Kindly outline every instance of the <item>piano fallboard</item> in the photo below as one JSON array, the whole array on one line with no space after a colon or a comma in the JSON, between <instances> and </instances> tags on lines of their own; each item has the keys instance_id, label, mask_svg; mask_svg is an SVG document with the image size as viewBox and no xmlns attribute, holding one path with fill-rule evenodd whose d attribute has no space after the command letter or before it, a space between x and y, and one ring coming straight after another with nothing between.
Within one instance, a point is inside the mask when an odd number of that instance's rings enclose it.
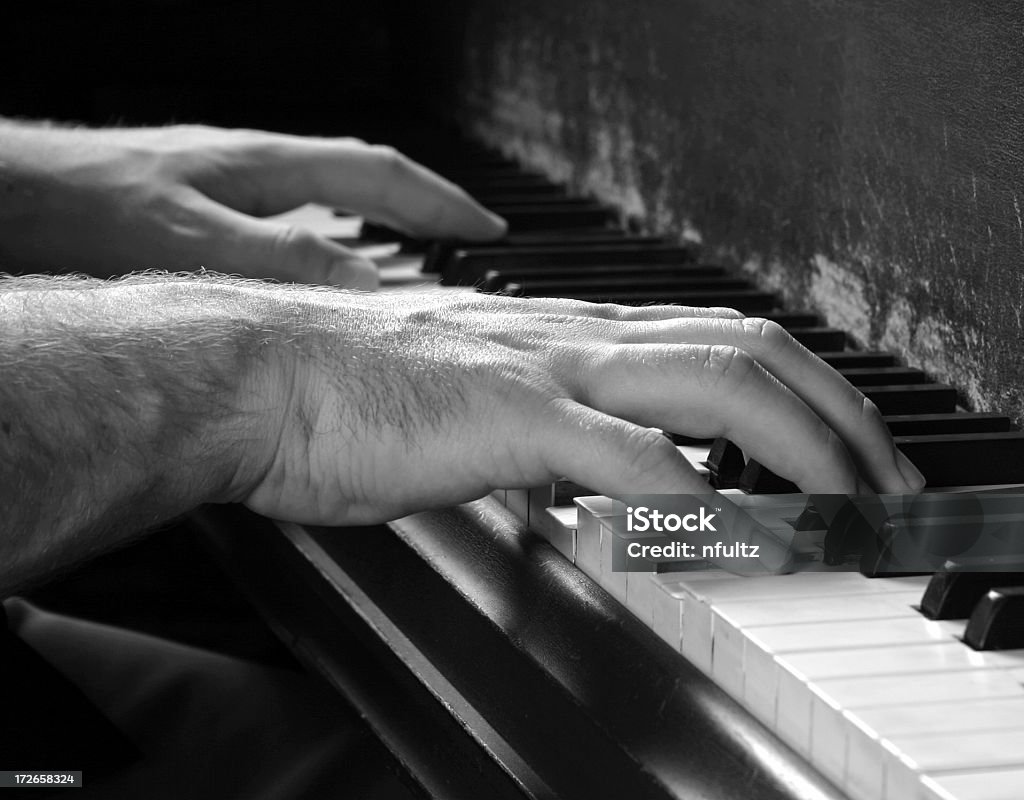
<instances>
[{"instance_id":1,"label":"piano fallboard","mask_svg":"<svg viewBox=\"0 0 1024 800\"><path fill-rule=\"evenodd\" d=\"M218 555L298 656L352 701L430 797L565 798L622 797L724 800L841 800L844 796L607 593L495 501L489 498L459 508L418 514L382 527L333 529L271 523L236 507L207 507L195 519Z\"/></svg>"}]
</instances>

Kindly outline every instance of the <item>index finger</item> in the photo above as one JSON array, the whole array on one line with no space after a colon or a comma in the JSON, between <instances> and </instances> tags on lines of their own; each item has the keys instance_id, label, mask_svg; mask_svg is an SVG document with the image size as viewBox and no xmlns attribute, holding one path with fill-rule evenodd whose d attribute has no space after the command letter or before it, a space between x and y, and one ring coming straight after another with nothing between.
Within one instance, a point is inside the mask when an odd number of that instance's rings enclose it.
<instances>
[{"instance_id":1,"label":"index finger","mask_svg":"<svg viewBox=\"0 0 1024 800\"><path fill-rule=\"evenodd\" d=\"M881 415L875 405L836 371L798 342L778 324L757 318L734 319L706 318L669 320L638 329L623 340L631 341L685 342L691 344L723 344L741 348L798 395L834 430L841 436L861 470L876 490L886 492L917 492L923 482L918 472L897 449Z\"/></svg>"},{"instance_id":2,"label":"index finger","mask_svg":"<svg viewBox=\"0 0 1024 800\"><path fill-rule=\"evenodd\" d=\"M281 210L312 202L342 207L415 236L475 240L495 239L505 234L507 226L501 218L486 210L459 187L390 147L370 145L351 139L317 139L302 137L270 135L264 139L246 146L255 157L246 160L247 178L261 196L257 201L260 208Z\"/></svg>"}]
</instances>

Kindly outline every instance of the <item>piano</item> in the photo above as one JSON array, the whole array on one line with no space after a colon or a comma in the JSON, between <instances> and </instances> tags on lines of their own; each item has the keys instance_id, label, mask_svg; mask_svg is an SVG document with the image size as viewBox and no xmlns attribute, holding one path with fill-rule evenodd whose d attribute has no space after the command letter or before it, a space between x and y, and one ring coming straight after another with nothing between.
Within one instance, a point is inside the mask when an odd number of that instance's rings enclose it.
<instances>
[{"instance_id":1,"label":"piano","mask_svg":"<svg viewBox=\"0 0 1024 800\"><path fill-rule=\"evenodd\" d=\"M978 572L968 559L940 559L930 573L905 574L864 551L863 540L830 542L807 497L726 442L674 437L681 451L722 492L772 530L797 531L803 560L792 574L742 578L707 563L669 564L647 573L615 571L611 556L622 509L574 484L510 488L459 508L419 514L378 527L339 530L273 523L230 508L207 508L196 519L212 547L290 648L356 705L427 797L823 798L857 800L1020 800L1024 787L1024 547L1004 558L995 572ZM940 494L1024 490L1024 436L1005 415L964 411L955 389L887 352L855 349L848 335L805 308L787 308L776 294L668 236L634 233L609 209L472 142L453 150L415 154L511 220L507 241L483 245L411 242L391 231L309 208L298 218L381 257L384 290L410 290L439 283L450 291L486 291L636 303L723 305L776 320L869 395L881 409L898 443ZM1019 543L1024 513L1008 525Z\"/></svg>"}]
</instances>

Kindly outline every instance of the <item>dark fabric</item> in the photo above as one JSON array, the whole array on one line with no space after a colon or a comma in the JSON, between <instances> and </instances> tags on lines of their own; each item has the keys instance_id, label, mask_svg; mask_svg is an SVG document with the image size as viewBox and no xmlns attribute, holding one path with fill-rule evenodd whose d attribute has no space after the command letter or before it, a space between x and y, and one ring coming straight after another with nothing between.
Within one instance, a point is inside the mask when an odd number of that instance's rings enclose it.
<instances>
[{"instance_id":1,"label":"dark fabric","mask_svg":"<svg viewBox=\"0 0 1024 800\"><path fill-rule=\"evenodd\" d=\"M6 613L0 604L0 725L0 769L67 770L88 770L93 777L100 777L138 760L140 752L85 696L78 688L8 629Z\"/></svg>"},{"instance_id":2,"label":"dark fabric","mask_svg":"<svg viewBox=\"0 0 1024 800\"><path fill-rule=\"evenodd\" d=\"M357 714L330 690L302 672L271 667L118 628L50 613L15 599L7 607L10 629L76 688L140 749L141 758L108 774L84 768L84 787L74 797L107 800L314 800L343 797L364 800L410 800L404 775ZM68 747L82 744L74 737L95 735L84 730L64 738ZM33 667L28 673L30 683L43 672ZM30 701L18 713L32 715ZM57 769L80 769L64 761ZM47 767L23 765L33 770Z\"/></svg>"}]
</instances>

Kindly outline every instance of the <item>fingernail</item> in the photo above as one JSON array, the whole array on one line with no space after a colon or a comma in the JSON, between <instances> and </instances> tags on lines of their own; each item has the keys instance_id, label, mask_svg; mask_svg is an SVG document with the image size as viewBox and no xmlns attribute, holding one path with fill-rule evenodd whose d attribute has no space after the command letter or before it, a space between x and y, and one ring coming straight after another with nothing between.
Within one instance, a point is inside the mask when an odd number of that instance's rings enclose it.
<instances>
[{"instance_id":1,"label":"fingernail","mask_svg":"<svg viewBox=\"0 0 1024 800\"><path fill-rule=\"evenodd\" d=\"M507 221L503 218L489 211L486 212L489 221L494 228L495 228L498 235L503 236L507 233L508 227Z\"/></svg>"},{"instance_id":2,"label":"fingernail","mask_svg":"<svg viewBox=\"0 0 1024 800\"><path fill-rule=\"evenodd\" d=\"M926 483L924 476L909 459L909 458L899 450L895 449L895 461L900 472L908 488L909 492L915 493L923 489Z\"/></svg>"}]
</instances>

